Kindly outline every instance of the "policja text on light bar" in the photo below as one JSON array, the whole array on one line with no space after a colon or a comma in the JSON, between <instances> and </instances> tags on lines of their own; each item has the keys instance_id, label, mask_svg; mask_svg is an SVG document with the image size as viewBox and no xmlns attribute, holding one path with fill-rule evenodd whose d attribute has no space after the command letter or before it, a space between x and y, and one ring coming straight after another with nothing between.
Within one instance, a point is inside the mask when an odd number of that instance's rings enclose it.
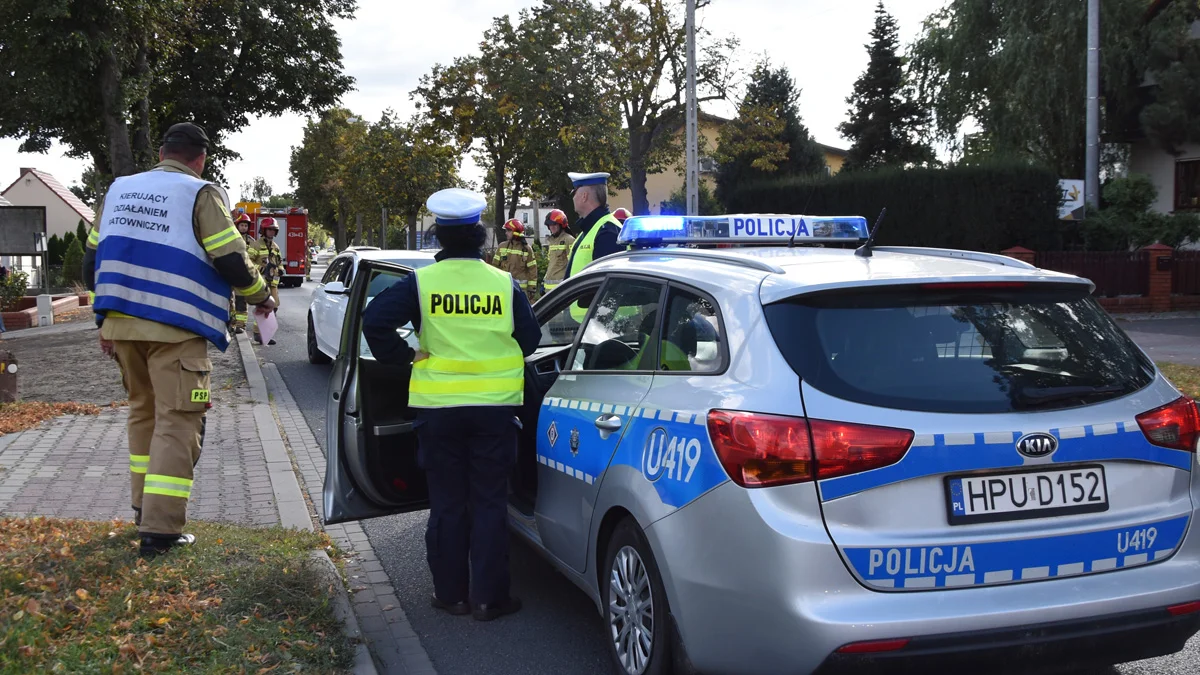
<instances>
[{"instance_id":1,"label":"policja text on light bar","mask_svg":"<svg viewBox=\"0 0 1200 675\"><path fill-rule=\"evenodd\" d=\"M866 219L859 216L822 216L752 214L746 215L696 216L636 216L626 220L617 242L640 247L650 247L668 244L788 244L794 239L801 243L845 243L864 239L868 236Z\"/></svg>"}]
</instances>

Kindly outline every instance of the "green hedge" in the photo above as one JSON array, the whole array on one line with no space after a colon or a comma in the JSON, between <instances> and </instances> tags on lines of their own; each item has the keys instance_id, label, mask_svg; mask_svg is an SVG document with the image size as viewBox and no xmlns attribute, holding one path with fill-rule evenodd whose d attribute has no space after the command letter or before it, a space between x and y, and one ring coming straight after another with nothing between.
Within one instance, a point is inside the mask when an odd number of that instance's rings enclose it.
<instances>
[{"instance_id":1,"label":"green hedge","mask_svg":"<svg viewBox=\"0 0 1200 675\"><path fill-rule=\"evenodd\" d=\"M772 213L822 215L862 215L873 225L882 207L888 211L877 241L881 245L927 246L996 252L1018 244L1036 250L1055 250L1063 248L1062 225L1056 218L1059 200L1058 178L1052 171L1020 163L999 163L936 169L885 170L870 172L845 172L832 177L798 177L743 185L732 194L725 210L730 213Z\"/></svg>"}]
</instances>

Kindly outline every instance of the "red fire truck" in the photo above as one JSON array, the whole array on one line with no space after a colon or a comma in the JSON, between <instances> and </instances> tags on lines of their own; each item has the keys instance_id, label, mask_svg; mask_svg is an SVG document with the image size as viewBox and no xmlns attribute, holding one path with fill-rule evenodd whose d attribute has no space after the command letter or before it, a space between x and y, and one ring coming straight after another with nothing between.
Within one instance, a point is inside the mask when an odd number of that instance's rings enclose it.
<instances>
[{"instance_id":1,"label":"red fire truck","mask_svg":"<svg viewBox=\"0 0 1200 675\"><path fill-rule=\"evenodd\" d=\"M299 287L305 279L307 268L308 217L307 209L296 207L274 209L262 208L252 215L254 219L251 233L256 239L259 235L261 223L266 217L274 218L279 230L276 242L281 251L284 270L280 285L284 287Z\"/></svg>"}]
</instances>

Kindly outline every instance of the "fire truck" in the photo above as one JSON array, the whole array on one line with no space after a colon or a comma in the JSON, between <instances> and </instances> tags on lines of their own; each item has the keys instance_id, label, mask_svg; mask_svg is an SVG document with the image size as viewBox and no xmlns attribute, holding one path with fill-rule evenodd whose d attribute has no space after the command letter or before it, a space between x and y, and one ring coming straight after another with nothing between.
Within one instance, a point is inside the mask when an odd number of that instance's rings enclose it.
<instances>
[{"instance_id":1,"label":"fire truck","mask_svg":"<svg viewBox=\"0 0 1200 675\"><path fill-rule=\"evenodd\" d=\"M250 234L257 239L260 235L262 221L267 218L273 218L279 227L279 231L276 242L280 249L283 262L283 275L280 281L281 287L299 287L304 281L307 269L308 213L307 209L298 207L280 208L273 209L259 207L256 212L247 211L253 217Z\"/></svg>"}]
</instances>

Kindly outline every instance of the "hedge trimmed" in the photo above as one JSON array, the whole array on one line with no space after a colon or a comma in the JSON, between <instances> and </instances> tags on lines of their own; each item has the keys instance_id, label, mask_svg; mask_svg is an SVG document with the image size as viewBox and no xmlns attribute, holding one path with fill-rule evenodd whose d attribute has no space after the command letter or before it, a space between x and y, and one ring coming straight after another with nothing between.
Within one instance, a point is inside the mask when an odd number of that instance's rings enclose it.
<instances>
[{"instance_id":1,"label":"hedge trimmed","mask_svg":"<svg viewBox=\"0 0 1200 675\"><path fill-rule=\"evenodd\" d=\"M880 245L927 246L996 252L1017 245L1036 250L1055 250L1063 248L1062 224L1057 220L1059 199L1058 178L1053 171L1020 163L997 163L936 169L892 169L869 172L846 172L830 177L798 177L747 184L736 189L725 206L728 213L772 213L822 215L862 215L873 226L882 207L888 210L877 241Z\"/></svg>"}]
</instances>

